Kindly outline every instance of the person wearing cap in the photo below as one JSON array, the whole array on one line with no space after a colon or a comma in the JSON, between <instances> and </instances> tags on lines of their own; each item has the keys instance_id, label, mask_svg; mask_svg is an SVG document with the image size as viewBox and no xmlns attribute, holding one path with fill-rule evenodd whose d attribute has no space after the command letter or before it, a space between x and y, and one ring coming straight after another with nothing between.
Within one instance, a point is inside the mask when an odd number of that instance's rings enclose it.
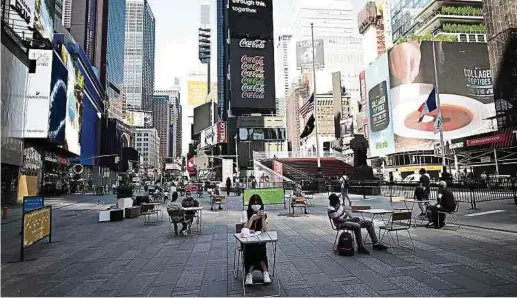
<instances>
[{"instance_id":1,"label":"person wearing cap","mask_svg":"<svg viewBox=\"0 0 517 298\"><path fill-rule=\"evenodd\" d=\"M447 189L447 183L444 181L440 181L438 185L438 189L437 204L432 206L428 207L427 215L429 220L429 226L434 225L435 228L442 228L445 224L445 219L446 217L444 213L439 214L438 212L444 212L448 213L454 211L456 207L456 202L453 193Z\"/></svg>"}]
</instances>

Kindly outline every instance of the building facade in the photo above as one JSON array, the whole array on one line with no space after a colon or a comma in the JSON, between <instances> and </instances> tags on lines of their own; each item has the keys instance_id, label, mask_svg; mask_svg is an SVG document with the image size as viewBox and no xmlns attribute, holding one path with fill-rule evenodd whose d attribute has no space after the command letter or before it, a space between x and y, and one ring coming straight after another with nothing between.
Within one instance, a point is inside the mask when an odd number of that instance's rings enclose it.
<instances>
[{"instance_id":1,"label":"building facade","mask_svg":"<svg viewBox=\"0 0 517 298\"><path fill-rule=\"evenodd\" d=\"M220 120L226 120L225 116L226 104L228 96L228 81L226 75L228 71L228 50L227 39L228 35L227 24L227 17L226 0L217 0L217 74L217 92L218 114Z\"/></svg>"},{"instance_id":2,"label":"building facade","mask_svg":"<svg viewBox=\"0 0 517 298\"><path fill-rule=\"evenodd\" d=\"M160 165L160 138L158 132L155 128L134 128L134 135L132 139L133 147L136 149L140 156L142 165L152 167L158 168Z\"/></svg>"},{"instance_id":3,"label":"building facade","mask_svg":"<svg viewBox=\"0 0 517 298\"><path fill-rule=\"evenodd\" d=\"M154 126L158 132L160 139L160 155L162 159L169 157L168 150L169 152L169 141L170 117L170 99L168 95L159 95L155 94L153 102L153 122Z\"/></svg>"},{"instance_id":4,"label":"building facade","mask_svg":"<svg viewBox=\"0 0 517 298\"><path fill-rule=\"evenodd\" d=\"M361 37L357 31L357 27L353 10L353 0L322 0L318 1L308 0L295 0L293 4L294 16L295 16L292 27L293 37L292 35L293 42L311 42L311 23L314 23L314 39L323 39L324 62L323 66L317 74L318 85L317 89L318 93L330 92L332 90L331 79L331 72L341 71L342 77L342 84L354 99L359 100L360 96L358 75L363 67L362 48ZM298 69L291 70L295 76L301 72L311 71L311 69L302 70Z\"/></svg>"},{"instance_id":5,"label":"building facade","mask_svg":"<svg viewBox=\"0 0 517 298\"><path fill-rule=\"evenodd\" d=\"M180 103L180 93L179 88L173 88L165 90L155 90L155 96L169 96L169 113L170 117L169 122L169 149L167 152L167 157L171 157L176 158L181 157L182 145L182 107Z\"/></svg>"},{"instance_id":6,"label":"building facade","mask_svg":"<svg viewBox=\"0 0 517 298\"><path fill-rule=\"evenodd\" d=\"M293 65L290 60L291 55L288 55L293 48L291 42L292 34L283 34L278 36L278 40L275 53L276 57L275 62L278 64L275 68L277 72L276 78L278 80L282 79L283 84L276 84L277 92L277 100L276 104L277 110L277 115L286 118L286 99L288 95L289 84L291 80L290 69Z\"/></svg>"},{"instance_id":7,"label":"building facade","mask_svg":"<svg viewBox=\"0 0 517 298\"><path fill-rule=\"evenodd\" d=\"M386 50L392 46L392 39L391 30L387 30L384 28L392 26L386 21L386 16L389 15L389 7L382 7L372 1L368 1L358 15L358 26L359 32L362 36L363 54L364 67L365 69L380 56L386 52Z\"/></svg>"},{"instance_id":8,"label":"building facade","mask_svg":"<svg viewBox=\"0 0 517 298\"><path fill-rule=\"evenodd\" d=\"M94 62L96 37L95 39L97 21L102 22L102 20L97 20L97 8L98 2L104 0L66 0L63 19L64 19L65 27L69 30L75 41L79 43L84 50L89 61L93 64ZM71 16L67 15L71 12Z\"/></svg>"},{"instance_id":9,"label":"building facade","mask_svg":"<svg viewBox=\"0 0 517 298\"><path fill-rule=\"evenodd\" d=\"M126 96L126 107L140 110L152 111L152 101L154 94L154 74L155 68L154 64L155 52L155 21L154 16L147 0L126 0L125 30L124 59L124 92Z\"/></svg>"}]
</instances>

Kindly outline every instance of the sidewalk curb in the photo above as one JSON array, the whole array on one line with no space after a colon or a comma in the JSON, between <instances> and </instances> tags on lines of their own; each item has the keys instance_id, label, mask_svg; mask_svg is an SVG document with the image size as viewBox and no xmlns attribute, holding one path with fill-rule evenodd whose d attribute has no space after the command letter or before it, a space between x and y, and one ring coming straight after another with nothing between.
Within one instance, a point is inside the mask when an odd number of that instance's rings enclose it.
<instances>
[{"instance_id":1,"label":"sidewalk curb","mask_svg":"<svg viewBox=\"0 0 517 298\"><path fill-rule=\"evenodd\" d=\"M493 228L491 228L480 226L469 224L463 224L462 222L461 226L480 229L487 230L503 232L515 234L517 234L517 231L513 231L505 229Z\"/></svg>"}]
</instances>

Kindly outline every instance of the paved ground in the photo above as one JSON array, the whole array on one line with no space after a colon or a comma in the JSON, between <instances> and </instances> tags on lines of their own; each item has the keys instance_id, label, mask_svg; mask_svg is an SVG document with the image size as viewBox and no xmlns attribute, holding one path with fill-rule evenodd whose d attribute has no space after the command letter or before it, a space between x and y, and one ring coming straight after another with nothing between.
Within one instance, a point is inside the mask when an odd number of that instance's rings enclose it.
<instances>
[{"instance_id":1,"label":"paved ground","mask_svg":"<svg viewBox=\"0 0 517 298\"><path fill-rule=\"evenodd\" d=\"M26 256L35 260L21 263L15 262L19 256L19 221L2 224L2 296L242 296L241 281L233 279L234 225L240 217L241 205L239 198L230 198L228 209L216 212L204 211L204 227L202 235L190 237L168 237L168 221L145 227L141 218L112 223L97 223L98 210L107 207L96 202L100 197L78 196L66 199L73 204L54 210L53 243L40 242L27 250ZM511 296L517 294L517 234L463 227L459 232L419 228L410 230L417 246L416 250L392 249L387 252L374 252L369 256L342 257L333 254L331 248L334 237L325 214L325 198L319 197L309 216L289 217L281 206L267 206L271 230L277 230L279 235L276 275L280 282L281 296ZM247 292L251 296L266 296L276 294L276 285L264 286L256 285ZM502 212L472 217L486 221L495 216L504 216ZM113 198L103 197L103 202L113 202ZM202 199L202 205L207 206L207 199Z\"/></svg>"}]
</instances>

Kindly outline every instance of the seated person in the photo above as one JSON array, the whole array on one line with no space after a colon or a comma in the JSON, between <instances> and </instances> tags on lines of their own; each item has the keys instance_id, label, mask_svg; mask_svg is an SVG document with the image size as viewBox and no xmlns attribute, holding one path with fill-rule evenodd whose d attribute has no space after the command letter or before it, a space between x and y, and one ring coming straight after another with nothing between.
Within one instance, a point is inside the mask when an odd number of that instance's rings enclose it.
<instances>
[{"instance_id":1,"label":"seated person","mask_svg":"<svg viewBox=\"0 0 517 298\"><path fill-rule=\"evenodd\" d=\"M419 184L415 190L415 198L419 201L427 200L429 199L430 191L430 179L428 175L427 176L426 171L423 167L419 172L420 176L419 180ZM425 217L425 211L428 204L426 203L418 203L418 205L422 213L418 216Z\"/></svg>"},{"instance_id":2,"label":"seated person","mask_svg":"<svg viewBox=\"0 0 517 298\"><path fill-rule=\"evenodd\" d=\"M259 270L263 273L263 280L265 284L272 282L268 270L268 263L266 245L265 243L258 243L254 244L247 244L244 253L244 263L246 271L245 285L252 285L253 283L252 271ZM247 212L248 221L245 227L251 230L256 231L267 232L268 229L266 220L267 216L264 211L264 206L260 196L255 194L250 197Z\"/></svg>"},{"instance_id":3,"label":"seated person","mask_svg":"<svg viewBox=\"0 0 517 298\"><path fill-rule=\"evenodd\" d=\"M432 206L428 207L427 215L429 220L429 226L434 225L435 228L441 228L445 225L445 221L446 215L442 213L443 214L438 214L438 212L451 212L455 211L456 205L454 196L450 190L446 189L447 185L446 181L440 181L438 185L438 193L437 204Z\"/></svg>"},{"instance_id":4,"label":"seated person","mask_svg":"<svg viewBox=\"0 0 517 298\"><path fill-rule=\"evenodd\" d=\"M199 202L193 198L193 197L190 191L187 191L186 194L186 198L182 200L181 204L183 208L194 207L199 207ZM197 211L187 211L186 210L185 215L186 220L193 220L196 215Z\"/></svg>"},{"instance_id":5,"label":"seated person","mask_svg":"<svg viewBox=\"0 0 517 298\"><path fill-rule=\"evenodd\" d=\"M210 195L211 199L211 208L212 212L214 210L213 207L214 206L216 202L216 198L220 195L220 192L218 187L215 187ZM217 209L221 210L223 209L221 205L222 204L219 204L219 208Z\"/></svg>"},{"instance_id":6,"label":"seated person","mask_svg":"<svg viewBox=\"0 0 517 298\"><path fill-rule=\"evenodd\" d=\"M174 192L171 197L171 201L167 205L167 210L182 210L183 208L181 203L177 201L178 197L178 193ZM177 223L183 220L183 218L179 217L174 217L176 218L171 218L172 223L173 221L175 234L178 235L178 230ZM188 227L187 223L182 223L182 228L180 232L182 235L186 235L186 230Z\"/></svg>"},{"instance_id":7,"label":"seated person","mask_svg":"<svg viewBox=\"0 0 517 298\"><path fill-rule=\"evenodd\" d=\"M300 183L296 183L294 188L293 191L293 197L291 201L291 205L293 209L293 215L294 213L294 207L295 203L298 204L303 204L304 206L304 213L307 214L308 214L307 209L308 203L307 198L303 195L302 188Z\"/></svg>"},{"instance_id":8,"label":"seated person","mask_svg":"<svg viewBox=\"0 0 517 298\"><path fill-rule=\"evenodd\" d=\"M331 194L329 197L329 208L328 215L333 221L336 228L341 229L348 229L354 231L355 235L356 242L358 247L358 252L364 254L369 254L369 252L364 246L362 240L361 229L366 228L371 239L373 244L373 249L378 250L385 250L388 248L379 242L375 233L373 222L367 220L363 220L357 217L353 217L346 211L344 207L341 203L339 197L335 194Z\"/></svg>"}]
</instances>

